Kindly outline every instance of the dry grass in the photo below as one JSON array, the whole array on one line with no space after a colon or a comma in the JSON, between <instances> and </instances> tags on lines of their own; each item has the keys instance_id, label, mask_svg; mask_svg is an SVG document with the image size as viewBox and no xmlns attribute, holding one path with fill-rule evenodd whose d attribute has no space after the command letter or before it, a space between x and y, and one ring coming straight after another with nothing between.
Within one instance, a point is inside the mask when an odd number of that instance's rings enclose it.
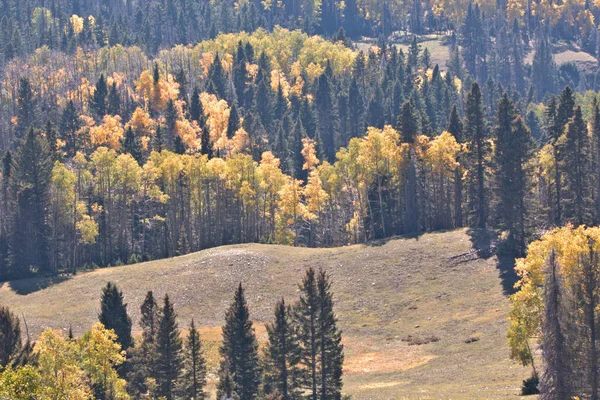
<instances>
[{"instance_id":1,"label":"dry grass","mask_svg":"<svg viewBox=\"0 0 600 400\"><path fill-rule=\"evenodd\" d=\"M76 336L89 328L97 316L101 287L111 279L124 291L135 326L139 320L139 308L147 290L153 290L158 298L169 292L179 314L180 326L187 326L192 316L200 327L211 369L215 371L218 361L219 327L237 284L242 281L247 288L248 300L260 340L265 341L264 323L270 321L275 302L283 296L291 303L298 295L297 284L308 266L325 268L332 276L339 324L343 330L346 355L344 392L357 400L415 398L516 398L522 381L530 372L510 362L505 337L508 304L494 259L473 261L453 266L448 263L449 256L466 252L470 247L469 238L464 231L422 235L419 239L398 239L376 246L361 245L330 249L313 249L251 244L222 247L172 259L92 271L42 289L40 281L30 280L7 283L0 287L0 302L26 317L30 329L35 335L47 327L66 329L72 326ZM401 340L409 336L416 338L440 338L436 341L415 346ZM477 342L465 343L471 337L479 338Z\"/></svg>"}]
</instances>

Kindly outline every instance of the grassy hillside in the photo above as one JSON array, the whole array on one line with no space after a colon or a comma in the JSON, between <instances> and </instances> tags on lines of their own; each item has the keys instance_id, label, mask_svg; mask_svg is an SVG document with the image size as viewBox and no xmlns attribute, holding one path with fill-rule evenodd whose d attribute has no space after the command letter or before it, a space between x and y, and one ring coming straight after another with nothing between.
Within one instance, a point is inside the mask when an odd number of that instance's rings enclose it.
<instances>
[{"instance_id":1,"label":"grassy hillside","mask_svg":"<svg viewBox=\"0 0 600 400\"><path fill-rule=\"evenodd\" d=\"M346 355L344 392L356 399L443 398L517 398L521 382L530 372L508 361L508 349L504 338L508 305L500 272L495 259L477 260L456 264L450 262L449 257L469 251L471 243L465 230L424 235L416 239L398 239L374 245L360 245L330 249L313 249L251 244L222 247L172 259L98 270L51 284L38 280L26 280L7 283L0 287L0 302L25 315L30 331L37 334L46 327L68 329L71 325L76 336L89 328L97 316L101 287L109 280L116 282L124 292L136 329L139 319L139 307L147 290L153 290L160 298L168 291L179 314L180 326L187 326L191 317L201 326L212 369L216 368L219 336L225 310L232 298L235 287L241 280L247 287L247 296L260 339L265 340L264 322L270 320L275 302L281 295L293 301L298 295L297 284L307 266L323 267L331 273L340 325L344 332ZM426 344L415 344L429 339L440 339Z\"/></svg>"}]
</instances>

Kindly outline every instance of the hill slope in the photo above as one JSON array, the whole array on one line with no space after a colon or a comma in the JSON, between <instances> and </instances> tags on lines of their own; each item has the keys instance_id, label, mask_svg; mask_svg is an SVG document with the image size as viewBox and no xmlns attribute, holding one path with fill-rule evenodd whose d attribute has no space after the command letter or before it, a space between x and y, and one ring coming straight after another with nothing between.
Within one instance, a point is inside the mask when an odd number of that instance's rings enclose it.
<instances>
[{"instance_id":1,"label":"hill slope","mask_svg":"<svg viewBox=\"0 0 600 400\"><path fill-rule=\"evenodd\" d=\"M232 298L235 287L242 280L246 286L249 305L261 340L266 340L262 322L270 321L275 301L282 296L293 302L298 295L297 284L308 266L323 267L331 273L339 322L343 330L346 349L345 392L355 399L444 398L496 398L517 397L520 383L530 372L510 362L505 337L508 303L495 259L476 260L454 265L448 261L451 256L468 251L471 245L465 230L424 235L417 239L397 239L375 246L360 245L330 249L313 249L251 244L222 247L172 259L98 270L47 286L48 281L26 280L6 283L0 287L0 302L26 317L30 331L37 334L46 327L66 329L71 325L76 336L90 327L97 315L101 287L109 280L116 282L124 292L136 329L139 318L139 308L147 290L153 290L159 298L167 291L174 301L181 327L187 326L191 317L200 325L212 367L216 369L219 334L225 310ZM421 345L410 345L409 334L415 342L434 335L439 341ZM469 338L480 339L471 343L464 343Z\"/></svg>"}]
</instances>

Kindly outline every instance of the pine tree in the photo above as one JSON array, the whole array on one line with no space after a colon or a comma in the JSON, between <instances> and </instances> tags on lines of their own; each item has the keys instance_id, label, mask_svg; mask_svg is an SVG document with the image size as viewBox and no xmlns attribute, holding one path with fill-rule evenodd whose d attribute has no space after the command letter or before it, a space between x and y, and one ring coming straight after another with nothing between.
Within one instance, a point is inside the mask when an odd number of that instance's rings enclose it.
<instances>
[{"instance_id":1,"label":"pine tree","mask_svg":"<svg viewBox=\"0 0 600 400\"><path fill-rule=\"evenodd\" d=\"M155 354L155 364L156 382L157 386L155 394L159 397L163 396L167 400L175 399L176 383L180 377L183 365L182 348L182 340L179 335L179 331L176 319L176 314L172 304L169 298L166 294L160 318L156 337Z\"/></svg>"},{"instance_id":2,"label":"pine tree","mask_svg":"<svg viewBox=\"0 0 600 400\"><path fill-rule=\"evenodd\" d=\"M239 117L236 106L232 105L230 112L226 134L229 139L232 139L239 128Z\"/></svg>"},{"instance_id":3,"label":"pine tree","mask_svg":"<svg viewBox=\"0 0 600 400\"><path fill-rule=\"evenodd\" d=\"M540 399L545 400L556 399L565 400L571 398L568 383L570 375L569 366L570 352L568 348L564 324L565 307L563 294L564 288L556 253L552 251L546 264L544 294L544 312L542 329L543 333L542 354L545 364L545 369L540 382Z\"/></svg>"},{"instance_id":4,"label":"pine tree","mask_svg":"<svg viewBox=\"0 0 600 400\"><path fill-rule=\"evenodd\" d=\"M589 185L590 170L589 159L589 137L586 123L583 119L581 107L577 106L574 115L566 127L566 140L564 146L565 199L565 218L576 225L582 225L590 220L590 208Z\"/></svg>"},{"instance_id":5,"label":"pine tree","mask_svg":"<svg viewBox=\"0 0 600 400\"><path fill-rule=\"evenodd\" d=\"M65 149L67 156L72 157L80 148L80 142L78 138L77 132L79 128L78 115L77 110L72 100L69 100L61 115L60 120L59 129L61 137L65 142Z\"/></svg>"},{"instance_id":6,"label":"pine tree","mask_svg":"<svg viewBox=\"0 0 600 400\"><path fill-rule=\"evenodd\" d=\"M294 310L295 322L298 328L299 340L301 347L301 365L303 369L303 387L308 395L308 399L317 400L319 397L318 387L320 380L318 374L319 341L318 336L319 298L318 292L317 283L314 269L309 268L306 273L300 286L300 299Z\"/></svg>"},{"instance_id":7,"label":"pine tree","mask_svg":"<svg viewBox=\"0 0 600 400\"><path fill-rule=\"evenodd\" d=\"M257 396L260 380L260 371L258 357L258 345L244 294L244 290L241 283L235 293L234 300L225 314L226 321L223 327L223 341L219 351L222 357L221 368L221 375L231 374L236 392L241 398L251 400Z\"/></svg>"},{"instance_id":8,"label":"pine tree","mask_svg":"<svg viewBox=\"0 0 600 400\"><path fill-rule=\"evenodd\" d=\"M36 119L36 108L33 93L30 82L28 78L21 78L19 83L18 96L16 100L17 108L17 123L16 130L17 138L22 138L30 128L34 126Z\"/></svg>"},{"instance_id":9,"label":"pine tree","mask_svg":"<svg viewBox=\"0 0 600 400\"><path fill-rule=\"evenodd\" d=\"M464 128L464 135L470 143L470 149L468 162L469 192L469 216L473 225L479 228L485 228L487 223L487 202L488 196L486 182L486 158L489 151L481 97L481 92L478 84L474 81L471 90L468 94L466 104L466 118Z\"/></svg>"},{"instance_id":10,"label":"pine tree","mask_svg":"<svg viewBox=\"0 0 600 400\"><path fill-rule=\"evenodd\" d=\"M128 153L141 165L143 160L142 159L142 150L141 145L138 139L135 135L131 126L127 128L123 142L122 148L124 152Z\"/></svg>"},{"instance_id":11,"label":"pine tree","mask_svg":"<svg viewBox=\"0 0 600 400\"><path fill-rule=\"evenodd\" d=\"M321 270L318 275L317 284L319 303L318 327L320 352L320 399L324 399L341 400L342 378L344 357L341 332L337 327L337 321L333 309L334 304L329 277L325 271Z\"/></svg>"},{"instance_id":12,"label":"pine tree","mask_svg":"<svg viewBox=\"0 0 600 400\"><path fill-rule=\"evenodd\" d=\"M51 272L49 253L50 228L47 221L49 189L53 164L48 144L45 138L30 128L13 160L12 186L16 197L16 214L13 219L10 248L10 262L14 277L20 277L30 274L33 268L44 273Z\"/></svg>"},{"instance_id":13,"label":"pine tree","mask_svg":"<svg viewBox=\"0 0 600 400\"><path fill-rule=\"evenodd\" d=\"M321 270L317 275L313 269L309 267L300 286L300 299L294 310L294 321L298 330L298 342L300 346L300 365L302 369L302 385L308 398L314 400L341 399L343 352L343 346L341 342L341 333L337 327L337 321L333 312L333 302L328 274Z\"/></svg>"},{"instance_id":14,"label":"pine tree","mask_svg":"<svg viewBox=\"0 0 600 400\"><path fill-rule=\"evenodd\" d=\"M498 195L500 200L497 214L499 219L509 234L508 241L513 247L516 255L523 255L525 248L525 205L526 181L525 164L528 159L528 149L530 141L530 134L521 117L516 115L516 111L514 105L505 92L499 104L497 116L495 159L497 170L496 175Z\"/></svg>"},{"instance_id":15,"label":"pine tree","mask_svg":"<svg viewBox=\"0 0 600 400\"><path fill-rule=\"evenodd\" d=\"M454 171L454 227L463 227L463 190L462 165L463 161L459 155L457 162L458 164ZM457 104L453 104L448 123L447 131L452 134L458 143L464 143L463 134L463 125L460 119L456 105Z\"/></svg>"},{"instance_id":16,"label":"pine tree","mask_svg":"<svg viewBox=\"0 0 600 400\"><path fill-rule=\"evenodd\" d=\"M193 93L191 97L190 108L190 119L197 122L201 128L203 127L205 122L203 106L200 100L200 95L199 91L197 87L195 87Z\"/></svg>"},{"instance_id":17,"label":"pine tree","mask_svg":"<svg viewBox=\"0 0 600 400\"><path fill-rule=\"evenodd\" d=\"M117 340L123 350L126 350L133 346L133 339L131 333L131 320L127 312L127 305L123 301L123 294L114 283L108 282L102 291L100 313L98 317L100 322L104 325L105 328L114 330L117 335Z\"/></svg>"},{"instance_id":18,"label":"pine tree","mask_svg":"<svg viewBox=\"0 0 600 400\"><path fill-rule=\"evenodd\" d=\"M172 99L169 99L166 106L165 115L165 131L163 134L163 144L165 149L171 151L175 151L175 146L177 134L176 129L176 123L178 119L178 113L174 103Z\"/></svg>"},{"instance_id":19,"label":"pine tree","mask_svg":"<svg viewBox=\"0 0 600 400\"><path fill-rule=\"evenodd\" d=\"M121 99L117 89L116 82L113 83L108 94L107 104L107 110L108 114L113 115L121 115Z\"/></svg>"},{"instance_id":20,"label":"pine tree","mask_svg":"<svg viewBox=\"0 0 600 400\"><path fill-rule=\"evenodd\" d=\"M156 338L160 316L160 311L151 291L149 291L146 296L140 310L141 314L140 326L142 329L142 338L140 347L131 348L129 352L130 358L128 362L130 368L127 376L129 392L140 396L148 392L147 382L149 378L156 376L155 362L156 354L155 348Z\"/></svg>"},{"instance_id":21,"label":"pine tree","mask_svg":"<svg viewBox=\"0 0 600 400\"><path fill-rule=\"evenodd\" d=\"M202 344L200 339L199 332L196 328L192 318L185 346L184 355L184 372L181 379L182 382L181 395L187 399L196 400L203 400L206 395L203 389L206 384L206 365L202 348Z\"/></svg>"},{"instance_id":22,"label":"pine tree","mask_svg":"<svg viewBox=\"0 0 600 400\"><path fill-rule=\"evenodd\" d=\"M600 220L600 107L595 98L592 103L591 132L591 138L593 151L592 153L595 163L593 166L594 170L592 172L592 181L595 183L591 186L595 189L595 224Z\"/></svg>"},{"instance_id":23,"label":"pine tree","mask_svg":"<svg viewBox=\"0 0 600 400\"><path fill-rule=\"evenodd\" d=\"M403 217L404 223L404 229L406 233L414 234L419 232L419 211L416 168L416 157L414 145L417 136L419 132L419 127L417 113L415 109L413 100L411 99L403 104L398 120L398 128L402 141L410 145L408 166L404 173L404 213ZM384 202L380 199L380 208ZM382 226L384 216L382 212ZM387 234L384 229L384 236Z\"/></svg>"},{"instance_id":24,"label":"pine tree","mask_svg":"<svg viewBox=\"0 0 600 400\"><path fill-rule=\"evenodd\" d=\"M102 73L99 79L96 84L94 92L92 97L90 100L90 108L93 110L97 117L102 118L106 114L107 110L107 106L106 102L108 93L108 89L107 84L105 78Z\"/></svg>"},{"instance_id":25,"label":"pine tree","mask_svg":"<svg viewBox=\"0 0 600 400\"><path fill-rule=\"evenodd\" d=\"M213 94L217 95L218 98L224 99L226 96L226 75L221 63L219 54L217 54L214 59L209 69L208 74L208 79L209 83L208 87L212 89L209 91Z\"/></svg>"},{"instance_id":26,"label":"pine tree","mask_svg":"<svg viewBox=\"0 0 600 400\"><path fill-rule=\"evenodd\" d=\"M240 400L240 398L235 390L235 383L233 379L231 374L227 368L219 372L219 381L217 385L217 400Z\"/></svg>"},{"instance_id":27,"label":"pine tree","mask_svg":"<svg viewBox=\"0 0 600 400\"><path fill-rule=\"evenodd\" d=\"M561 153L560 149L561 143L559 140L563 133L564 125L560 125L557 116L557 107L556 98L552 97L549 101L546 107L545 114L547 129L546 133L553 150L553 160L555 171L555 189L553 203L554 203L550 209L551 213L551 219L556 225L560 225L562 222L562 170Z\"/></svg>"},{"instance_id":28,"label":"pine tree","mask_svg":"<svg viewBox=\"0 0 600 400\"><path fill-rule=\"evenodd\" d=\"M335 145L339 127L339 118L336 105L334 101L330 79L325 71L320 77L318 81L318 85L315 103L316 103L318 135L322 142L325 159L332 163L335 161ZM308 132L308 127L305 120L304 125Z\"/></svg>"},{"instance_id":29,"label":"pine tree","mask_svg":"<svg viewBox=\"0 0 600 400\"><path fill-rule=\"evenodd\" d=\"M532 64L532 86L537 91L537 100L543 100L550 94L555 93L556 87L556 65L553 59L552 49L547 37L543 34L543 30L541 29L536 32L535 51Z\"/></svg>"},{"instance_id":30,"label":"pine tree","mask_svg":"<svg viewBox=\"0 0 600 400\"><path fill-rule=\"evenodd\" d=\"M21 351L22 345L20 322L17 316L6 307L0 306L0 366L3 369L13 364L13 363L18 357L19 352Z\"/></svg>"},{"instance_id":31,"label":"pine tree","mask_svg":"<svg viewBox=\"0 0 600 400\"><path fill-rule=\"evenodd\" d=\"M269 342L265 351L267 358L263 383L266 394L271 394L276 393L280 395L282 400L289 400L299 398L300 375L299 365L300 359L300 349L298 345L295 329L292 318L292 309L286 305L284 299L277 303L275 310L275 319L273 323L267 325L267 333L269 338Z\"/></svg>"},{"instance_id":32,"label":"pine tree","mask_svg":"<svg viewBox=\"0 0 600 400\"><path fill-rule=\"evenodd\" d=\"M51 155L53 160L56 161L59 156L58 154L57 133L50 121L48 121L46 125L45 133Z\"/></svg>"},{"instance_id":33,"label":"pine tree","mask_svg":"<svg viewBox=\"0 0 600 400\"><path fill-rule=\"evenodd\" d=\"M358 84L355 76L353 76L349 89L348 96L348 114L349 118L348 127L349 130L348 135L348 140L355 137L361 137L364 133L365 129L364 124L364 113L365 111L363 98L359 90Z\"/></svg>"}]
</instances>

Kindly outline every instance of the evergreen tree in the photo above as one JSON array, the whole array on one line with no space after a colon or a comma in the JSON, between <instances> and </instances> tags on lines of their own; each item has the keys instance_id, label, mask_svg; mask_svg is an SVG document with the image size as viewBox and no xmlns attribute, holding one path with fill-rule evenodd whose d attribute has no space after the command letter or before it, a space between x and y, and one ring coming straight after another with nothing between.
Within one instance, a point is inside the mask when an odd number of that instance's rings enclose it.
<instances>
[{"instance_id":1,"label":"evergreen tree","mask_svg":"<svg viewBox=\"0 0 600 400\"><path fill-rule=\"evenodd\" d=\"M405 171L404 182L404 213L403 217L405 232L412 234L418 233L419 229L419 212L416 165L416 157L414 144L419 131L418 117L412 99L403 104L402 109L398 118L398 128L402 141L410 145L408 166ZM382 225L383 223L383 212L382 214Z\"/></svg>"},{"instance_id":2,"label":"evergreen tree","mask_svg":"<svg viewBox=\"0 0 600 400\"><path fill-rule=\"evenodd\" d=\"M463 227L463 192L462 163L463 161L459 155L457 160L458 164L454 171L454 185L455 183L454 192L454 223L455 227ZM464 143L463 134L463 125L458 113L456 105L455 103L452 108L448 124L447 131L453 135L458 143Z\"/></svg>"},{"instance_id":3,"label":"evergreen tree","mask_svg":"<svg viewBox=\"0 0 600 400\"><path fill-rule=\"evenodd\" d=\"M267 333L269 338L269 342L265 351L267 360L265 370L265 376L263 382L266 394L270 394L277 393L284 400L298 399L300 394L299 390L300 382L300 371L299 367L300 357L300 349L298 345L295 329L292 318L293 317L291 308L285 304L283 299L276 305L274 323L267 325Z\"/></svg>"},{"instance_id":4,"label":"evergreen tree","mask_svg":"<svg viewBox=\"0 0 600 400\"><path fill-rule=\"evenodd\" d=\"M341 332L337 327L337 321L333 309L334 304L329 277L324 270L320 270L317 282L317 286L319 302L318 325L320 353L320 399L324 399L341 400L342 378L344 357Z\"/></svg>"},{"instance_id":5,"label":"evergreen tree","mask_svg":"<svg viewBox=\"0 0 600 400\"><path fill-rule=\"evenodd\" d=\"M322 142L325 159L331 163L335 160L335 150L336 137L338 132L339 122L339 118L336 105L334 101L330 79L325 71L320 77L318 81L318 86L316 96L317 123L318 135ZM303 121L305 128L309 131L305 121Z\"/></svg>"},{"instance_id":6,"label":"evergreen tree","mask_svg":"<svg viewBox=\"0 0 600 400\"><path fill-rule=\"evenodd\" d=\"M142 164L142 150L141 145L138 138L136 138L131 126L127 128L123 142L122 148L124 152L131 154L134 159L140 164Z\"/></svg>"},{"instance_id":7,"label":"evergreen tree","mask_svg":"<svg viewBox=\"0 0 600 400\"><path fill-rule=\"evenodd\" d=\"M223 341L219 351L222 358L221 368L221 377L230 374L234 384L235 392L243 399L251 400L256 398L260 382L260 371L258 359L258 345L244 294L244 290L241 283L235 293L234 300L227 311L223 328Z\"/></svg>"},{"instance_id":8,"label":"evergreen tree","mask_svg":"<svg viewBox=\"0 0 600 400\"><path fill-rule=\"evenodd\" d=\"M128 378L128 392L135 394L139 397L148 392L147 382L149 378L156 376L155 361L156 354L155 350L156 338L160 316L160 311L151 291L149 291L146 296L140 310L141 314L140 326L142 330L141 346L130 349L130 354Z\"/></svg>"},{"instance_id":9,"label":"evergreen tree","mask_svg":"<svg viewBox=\"0 0 600 400\"><path fill-rule=\"evenodd\" d=\"M114 330L117 336L117 340L123 350L126 350L133 346L133 339L131 333L131 320L127 312L127 305L123 301L123 294L114 283L108 282L102 291L100 312L98 318L105 328Z\"/></svg>"},{"instance_id":10,"label":"evergreen tree","mask_svg":"<svg viewBox=\"0 0 600 400\"><path fill-rule=\"evenodd\" d=\"M178 119L178 113L174 103L172 99L168 99L167 106L165 112L165 131L163 134L163 144L165 148L170 151L175 151L176 137L178 137L176 130L176 123Z\"/></svg>"},{"instance_id":11,"label":"evergreen tree","mask_svg":"<svg viewBox=\"0 0 600 400\"><path fill-rule=\"evenodd\" d=\"M226 134L229 139L232 139L239 128L239 117L236 106L232 105L229 116L227 130Z\"/></svg>"},{"instance_id":12,"label":"evergreen tree","mask_svg":"<svg viewBox=\"0 0 600 400\"><path fill-rule=\"evenodd\" d=\"M317 285L317 281L314 269L309 268L306 273L300 286L300 299L294 310L295 322L298 328L299 341L301 346L301 366L303 370L303 376L302 385L310 400L317 400L319 395L318 387L320 380L318 374L319 338L318 333L319 297Z\"/></svg>"},{"instance_id":13,"label":"evergreen tree","mask_svg":"<svg viewBox=\"0 0 600 400\"><path fill-rule=\"evenodd\" d=\"M107 101L108 89L107 84L105 78L102 73L99 79L96 84L94 92L92 97L90 100L90 107L96 115L97 117L102 118L107 112Z\"/></svg>"},{"instance_id":14,"label":"evergreen tree","mask_svg":"<svg viewBox=\"0 0 600 400\"><path fill-rule=\"evenodd\" d=\"M22 138L30 128L34 126L36 119L36 110L34 97L30 82L28 78L21 78L19 83L18 96L16 100L17 108L17 123L16 130L17 138Z\"/></svg>"},{"instance_id":15,"label":"evergreen tree","mask_svg":"<svg viewBox=\"0 0 600 400\"><path fill-rule=\"evenodd\" d=\"M589 139L587 125L583 119L581 107L577 106L574 115L566 127L566 140L564 146L565 199L565 218L576 225L582 225L590 220L590 210L589 183L590 172L589 159Z\"/></svg>"},{"instance_id":16,"label":"evergreen tree","mask_svg":"<svg viewBox=\"0 0 600 400\"><path fill-rule=\"evenodd\" d=\"M226 91L227 81L225 73L221 63L219 54L217 54L214 59L209 69L208 73L208 77L210 92L218 96L217 97L222 99L226 97Z\"/></svg>"},{"instance_id":17,"label":"evergreen tree","mask_svg":"<svg viewBox=\"0 0 600 400\"><path fill-rule=\"evenodd\" d=\"M185 346L184 355L184 372L182 376L182 382L181 395L187 399L196 400L203 400L206 396L203 389L206 384L206 365L202 348L199 332L196 328L192 318Z\"/></svg>"},{"instance_id":18,"label":"evergreen tree","mask_svg":"<svg viewBox=\"0 0 600 400\"><path fill-rule=\"evenodd\" d=\"M568 384L571 373L569 369L570 364L569 359L571 354L568 347L565 331L564 320L565 307L564 300L564 285L559 271L560 267L558 263L556 254L553 250L547 262L545 274L544 297L543 335L542 352L545 364L545 369L540 382L540 398L544 400L556 399L565 400L571 398L569 384Z\"/></svg>"},{"instance_id":19,"label":"evergreen tree","mask_svg":"<svg viewBox=\"0 0 600 400\"><path fill-rule=\"evenodd\" d=\"M72 157L80 148L77 132L79 128L78 113L76 108L72 100L69 100L61 115L59 128L60 134L65 143L65 149L67 156Z\"/></svg>"},{"instance_id":20,"label":"evergreen tree","mask_svg":"<svg viewBox=\"0 0 600 400\"><path fill-rule=\"evenodd\" d=\"M121 99L117 89L116 82L113 83L108 94L107 104L107 110L108 114L113 115L121 115Z\"/></svg>"},{"instance_id":21,"label":"evergreen tree","mask_svg":"<svg viewBox=\"0 0 600 400\"><path fill-rule=\"evenodd\" d=\"M464 135L470 142L470 149L468 162L469 192L469 216L473 226L480 228L485 228L487 221L487 201L488 197L486 183L486 158L489 151L481 97L481 92L478 84L475 82L472 86L471 90L468 94L466 102L466 118L464 128Z\"/></svg>"},{"instance_id":22,"label":"evergreen tree","mask_svg":"<svg viewBox=\"0 0 600 400\"><path fill-rule=\"evenodd\" d=\"M21 277L27 275L35 270L46 273L51 271L49 252L50 227L47 222L49 189L53 164L48 144L45 138L35 133L33 129L30 128L13 160L12 176L13 180L12 186L16 197L16 214L13 219L12 235L10 250L10 260L13 277Z\"/></svg>"},{"instance_id":23,"label":"evergreen tree","mask_svg":"<svg viewBox=\"0 0 600 400\"><path fill-rule=\"evenodd\" d=\"M497 170L496 175L499 204L497 216L509 234L508 241L513 247L516 255L523 255L525 250L525 205L526 183L525 163L528 159L528 148L530 141L529 132L520 116L517 116L514 105L505 92L499 104L497 116L495 159Z\"/></svg>"},{"instance_id":24,"label":"evergreen tree","mask_svg":"<svg viewBox=\"0 0 600 400\"><path fill-rule=\"evenodd\" d=\"M325 271L320 271L317 276L313 268L309 268L306 273L300 286L300 300L294 309L295 321L298 331L298 338L300 346L300 365L303 370L303 387L308 398L314 400L341 399L343 352L343 347L341 343L341 332L337 329L335 316L333 312L333 303L329 279Z\"/></svg>"},{"instance_id":25,"label":"evergreen tree","mask_svg":"<svg viewBox=\"0 0 600 400\"><path fill-rule=\"evenodd\" d=\"M45 132L50 152L54 161L58 159L59 155L58 154L57 133L52 124L49 120L46 125L46 129Z\"/></svg>"},{"instance_id":26,"label":"evergreen tree","mask_svg":"<svg viewBox=\"0 0 600 400\"><path fill-rule=\"evenodd\" d=\"M541 29L536 33L535 50L532 65L532 86L537 93L537 100L543 100L550 94L555 93L556 87L556 65L553 59L552 53L552 49L547 37L543 34L543 30Z\"/></svg>"},{"instance_id":27,"label":"evergreen tree","mask_svg":"<svg viewBox=\"0 0 600 400\"><path fill-rule=\"evenodd\" d=\"M348 115L349 119L348 126L348 140L355 137L361 137L364 133L365 129L364 124L364 113L365 111L363 98L359 90L358 84L355 76L353 76L349 89L348 96Z\"/></svg>"},{"instance_id":28,"label":"evergreen tree","mask_svg":"<svg viewBox=\"0 0 600 400\"><path fill-rule=\"evenodd\" d=\"M155 355L156 391L158 397L163 397L168 400L174 399L176 392L176 383L180 377L183 365L182 348L182 340L179 335L179 331L176 319L176 314L172 304L169 299L168 295L165 295L164 301L156 335Z\"/></svg>"},{"instance_id":29,"label":"evergreen tree","mask_svg":"<svg viewBox=\"0 0 600 400\"><path fill-rule=\"evenodd\" d=\"M592 104L591 131L591 139L593 151L592 154L595 162L593 166L592 177L593 184L592 186L595 190L595 202L594 207L595 219L595 223L598 223L600 216L600 107L595 98Z\"/></svg>"},{"instance_id":30,"label":"evergreen tree","mask_svg":"<svg viewBox=\"0 0 600 400\"><path fill-rule=\"evenodd\" d=\"M22 344L20 322L17 316L6 307L0 305L0 366L3 369L13 364L18 357L20 350L21 352Z\"/></svg>"},{"instance_id":31,"label":"evergreen tree","mask_svg":"<svg viewBox=\"0 0 600 400\"><path fill-rule=\"evenodd\" d=\"M200 95L199 91L197 87L195 87L193 93L191 97L190 108L190 119L197 122L201 128L203 127L205 122L204 119L204 112L202 104L200 100Z\"/></svg>"}]
</instances>

